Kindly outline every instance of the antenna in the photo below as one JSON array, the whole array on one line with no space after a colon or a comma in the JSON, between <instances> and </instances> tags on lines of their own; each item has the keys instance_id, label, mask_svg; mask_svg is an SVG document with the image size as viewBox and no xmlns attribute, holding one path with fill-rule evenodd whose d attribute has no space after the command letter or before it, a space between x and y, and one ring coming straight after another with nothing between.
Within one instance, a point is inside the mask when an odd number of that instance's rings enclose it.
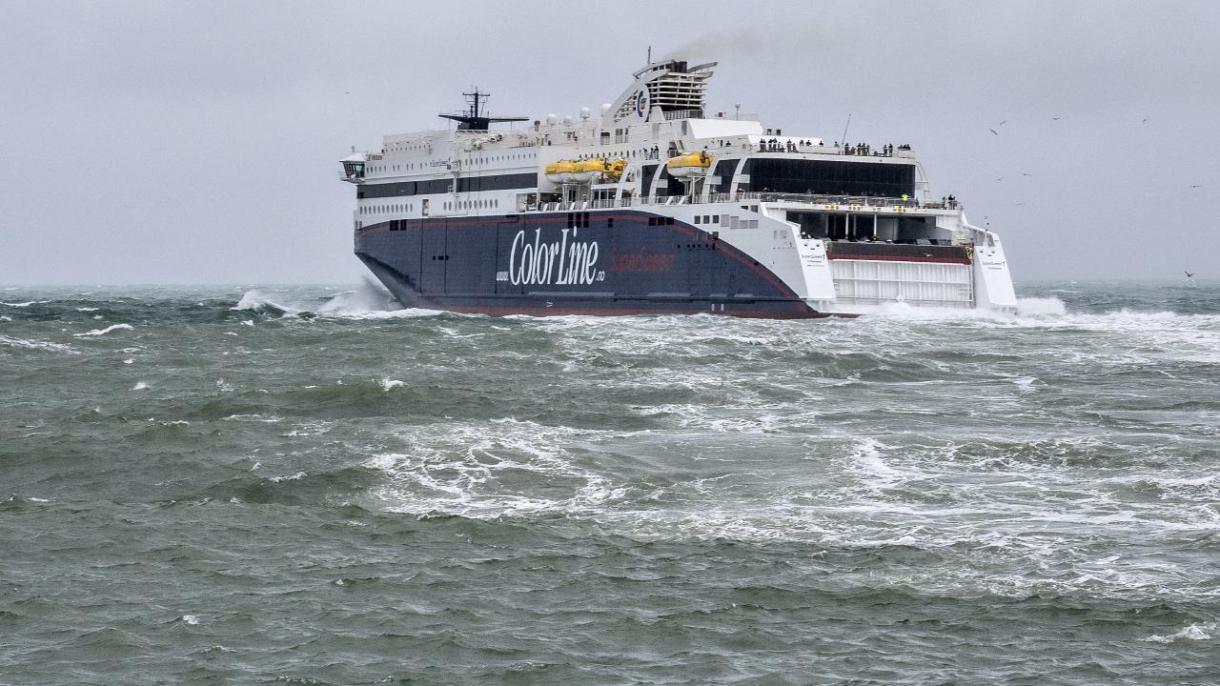
<instances>
[{"instance_id":1,"label":"antenna","mask_svg":"<svg viewBox=\"0 0 1220 686\"><path fill-rule=\"evenodd\" d=\"M845 126L843 135L842 140L845 147L847 143L847 134L851 119L851 113L849 112Z\"/></svg>"},{"instance_id":2,"label":"antenna","mask_svg":"<svg viewBox=\"0 0 1220 686\"><path fill-rule=\"evenodd\" d=\"M740 103L738 103L734 105L735 109L735 119L739 120L740 118L740 107L741 107Z\"/></svg>"},{"instance_id":3,"label":"antenna","mask_svg":"<svg viewBox=\"0 0 1220 686\"><path fill-rule=\"evenodd\" d=\"M651 56L651 45L649 45L647 49L647 64L651 64L652 63Z\"/></svg>"},{"instance_id":4,"label":"antenna","mask_svg":"<svg viewBox=\"0 0 1220 686\"><path fill-rule=\"evenodd\" d=\"M439 114L440 117L459 122L459 130L487 130L491 123L526 121L525 117L490 117L485 115L484 107L491 94L479 91L477 86L472 88L472 92L463 92L468 104L468 108L465 114Z\"/></svg>"}]
</instances>

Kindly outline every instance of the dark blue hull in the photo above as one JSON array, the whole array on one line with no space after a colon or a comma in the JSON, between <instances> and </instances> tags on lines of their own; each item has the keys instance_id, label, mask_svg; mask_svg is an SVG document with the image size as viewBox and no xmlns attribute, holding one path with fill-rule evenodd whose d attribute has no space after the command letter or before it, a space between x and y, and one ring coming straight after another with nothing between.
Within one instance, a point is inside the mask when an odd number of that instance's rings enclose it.
<instances>
[{"instance_id":1,"label":"dark blue hull","mask_svg":"<svg viewBox=\"0 0 1220 686\"><path fill-rule=\"evenodd\" d=\"M470 313L552 315L578 314L617 315L650 313L713 314L781 318L820 317L775 275L747 255L723 242L714 234L680 222L638 211L611 211L393 220L363 227L355 236L355 253L403 305Z\"/></svg>"}]
</instances>

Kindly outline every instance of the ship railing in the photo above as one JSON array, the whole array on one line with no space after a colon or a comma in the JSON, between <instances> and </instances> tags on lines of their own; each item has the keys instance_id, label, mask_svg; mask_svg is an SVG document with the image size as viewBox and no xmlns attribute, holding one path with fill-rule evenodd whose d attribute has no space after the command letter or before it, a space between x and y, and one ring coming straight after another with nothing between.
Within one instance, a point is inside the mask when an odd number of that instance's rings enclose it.
<instances>
[{"instance_id":1,"label":"ship railing","mask_svg":"<svg viewBox=\"0 0 1220 686\"><path fill-rule=\"evenodd\" d=\"M795 202L826 205L848 206L916 208L930 206L913 199L907 199L877 196L864 196L765 192L739 192L735 194L717 193L710 194L709 202L730 202L749 201L772 202Z\"/></svg>"},{"instance_id":2,"label":"ship railing","mask_svg":"<svg viewBox=\"0 0 1220 686\"><path fill-rule=\"evenodd\" d=\"M678 196L659 196L613 199L608 198L577 201L531 203L525 206L526 211L554 212L559 211L581 211L591 209L625 208L654 205L675 206L715 203L754 201L763 202L790 202L831 206L844 209L855 208L951 209L956 210L964 208L959 201L953 200L941 200L922 202L912 199L872 196L863 196L761 192L738 192L734 193L710 193L705 201L702 197Z\"/></svg>"}]
</instances>

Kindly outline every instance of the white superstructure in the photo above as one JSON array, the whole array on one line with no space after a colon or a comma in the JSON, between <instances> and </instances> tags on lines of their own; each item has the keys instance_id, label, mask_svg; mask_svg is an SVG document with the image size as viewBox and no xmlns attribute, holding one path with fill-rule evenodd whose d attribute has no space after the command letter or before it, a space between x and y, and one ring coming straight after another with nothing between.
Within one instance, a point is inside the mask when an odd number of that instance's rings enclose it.
<instances>
[{"instance_id":1,"label":"white superstructure","mask_svg":"<svg viewBox=\"0 0 1220 686\"><path fill-rule=\"evenodd\" d=\"M994 232L968 224L962 205L953 198L934 198L910 146L850 145L764 127L755 116L705 110L705 91L715 63L693 66L669 59L636 72L633 84L595 114L585 108L579 116L493 119L482 115L477 89L468 113L444 116L458 122L457 129L386 136L379 151L354 154L343 161L346 179L359 188L354 220L358 236L374 227L427 230L437 219L494 221L506 217L552 217L559 213L609 217L627 210L688 227L749 257L818 314L860 314L890 303L942 307L1015 307L1016 300L1002 244ZM717 311L717 296L729 303L740 293L687 293ZM520 122L515 129L491 130L496 122ZM411 285L422 299L429 299L427 288ZM430 299L442 302L450 295L439 292ZM450 263L447 269L475 269Z\"/></svg>"}]
</instances>

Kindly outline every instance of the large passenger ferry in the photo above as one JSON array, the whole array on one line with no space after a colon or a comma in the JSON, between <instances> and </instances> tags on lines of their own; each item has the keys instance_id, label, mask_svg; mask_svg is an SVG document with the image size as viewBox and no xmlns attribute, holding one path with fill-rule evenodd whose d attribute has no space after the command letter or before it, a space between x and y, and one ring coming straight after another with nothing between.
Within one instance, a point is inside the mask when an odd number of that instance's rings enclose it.
<instances>
[{"instance_id":1,"label":"large passenger ferry","mask_svg":"<svg viewBox=\"0 0 1220 686\"><path fill-rule=\"evenodd\" d=\"M644 66L622 94L595 114L585 107L577 117L493 117L487 115L485 94L473 89L465 112L439 115L451 121L449 129L386 136L380 149L343 158L343 180L356 185L355 254L405 306L502 315L697 313L780 318L863 314L894 303L947 308L1013 308L1017 304L1002 244L995 232L969 224L961 203L951 196L935 198L910 146L851 144L764 127L756 116L708 109L704 96L716 63L693 65L671 58Z\"/></svg>"}]
</instances>

